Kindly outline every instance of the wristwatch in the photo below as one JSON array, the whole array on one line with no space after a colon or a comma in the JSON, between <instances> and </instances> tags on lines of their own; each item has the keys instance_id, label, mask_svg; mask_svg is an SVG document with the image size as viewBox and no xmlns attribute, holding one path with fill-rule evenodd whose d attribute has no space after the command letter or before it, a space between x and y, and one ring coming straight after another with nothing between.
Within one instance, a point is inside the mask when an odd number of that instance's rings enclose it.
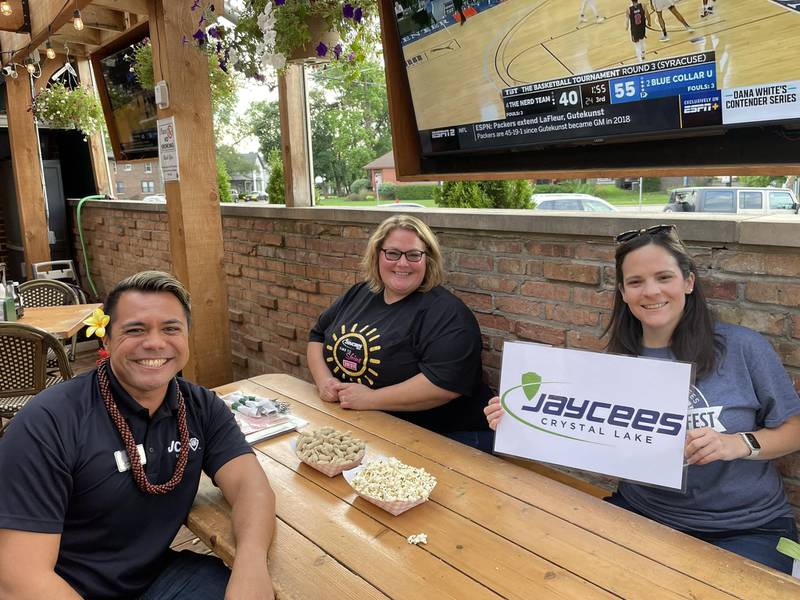
<instances>
[{"instance_id":1,"label":"wristwatch","mask_svg":"<svg viewBox=\"0 0 800 600\"><path fill-rule=\"evenodd\" d=\"M750 450L750 454L744 458L751 459L755 458L761 453L761 447L755 435L751 432L740 432L739 434L743 440Z\"/></svg>"}]
</instances>

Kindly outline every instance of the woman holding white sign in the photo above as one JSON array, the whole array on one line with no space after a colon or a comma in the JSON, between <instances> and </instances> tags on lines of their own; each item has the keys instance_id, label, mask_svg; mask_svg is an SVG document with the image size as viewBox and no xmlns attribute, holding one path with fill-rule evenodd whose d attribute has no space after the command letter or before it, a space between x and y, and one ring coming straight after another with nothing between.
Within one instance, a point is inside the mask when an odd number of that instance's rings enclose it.
<instances>
[{"instance_id":1,"label":"woman holding white sign","mask_svg":"<svg viewBox=\"0 0 800 600\"><path fill-rule=\"evenodd\" d=\"M696 384L691 388L685 455L688 466L686 493L670 491L622 481L608 501L720 547L790 574L793 560L775 550L780 536L797 541L797 528L779 474L772 460L800 449L800 399L771 344L759 334L747 328L715 321L703 294L694 263L671 225L659 225L645 229L626 232L616 237L618 245L615 255L617 288L610 326L609 353L693 362L696 368ZM484 411L491 429L495 429L503 412L498 398L493 398Z\"/></svg>"}]
</instances>

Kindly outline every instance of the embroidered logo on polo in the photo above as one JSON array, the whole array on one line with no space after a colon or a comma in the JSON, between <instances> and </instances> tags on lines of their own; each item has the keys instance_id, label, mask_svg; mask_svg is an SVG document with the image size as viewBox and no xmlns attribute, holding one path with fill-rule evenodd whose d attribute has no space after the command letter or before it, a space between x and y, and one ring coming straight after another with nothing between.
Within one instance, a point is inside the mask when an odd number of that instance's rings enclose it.
<instances>
[{"instance_id":1,"label":"embroidered logo on polo","mask_svg":"<svg viewBox=\"0 0 800 600\"><path fill-rule=\"evenodd\" d=\"M725 427L721 422L720 418L723 406L710 406L700 390L693 385L690 386L689 403L689 408L687 414L687 428L690 429L709 427L718 432L723 433L727 431Z\"/></svg>"},{"instance_id":2,"label":"embroidered logo on polo","mask_svg":"<svg viewBox=\"0 0 800 600\"><path fill-rule=\"evenodd\" d=\"M173 440L167 448L167 452L171 453L172 452L179 453L181 446L181 442L178 440ZM189 446L192 451L196 451L199 447L199 440L195 437L189 438Z\"/></svg>"},{"instance_id":3,"label":"embroidered logo on polo","mask_svg":"<svg viewBox=\"0 0 800 600\"><path fill-rule=\"evenodd\" d=\"M333 365L333 374L341 379L359 383L366 383L373 386L379 374L375 369L382 361L373 355L381 350L381 346L375 343L380 337L377 328L367 325L361 327L356 323L348 330L347 326L343 324L339 333L332 333L333 345L326 345L326 350L332 354L326 358L326 362Z\"/></svg>"}]
</instances>

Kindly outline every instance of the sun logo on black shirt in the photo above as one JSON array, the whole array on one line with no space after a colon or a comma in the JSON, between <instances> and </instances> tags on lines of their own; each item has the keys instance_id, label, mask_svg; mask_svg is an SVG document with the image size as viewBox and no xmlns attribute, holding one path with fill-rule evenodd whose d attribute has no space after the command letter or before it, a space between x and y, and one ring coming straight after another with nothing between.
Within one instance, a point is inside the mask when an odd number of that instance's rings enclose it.
<instances>
[{"instance_id":1,"label":"sun logo on black shirt","mask_svg":"<svg viewBox=\"0 0 800 600\"><path fill-rule=\"evenodd\" d=\"M376 328L366 324L359 331L357 322L351 327L349 333L346 325L342 324L340 334L332 333L333 345L326 345L326 349L333 354L326 358L326 362L335 364L333 374L343 380L360 383L366 382L370 385L374 385L374 378L378 377L378 372L371 367L380 365L381 361L370 354L381 350L381 345L370 345L380 337Z\"/></svg>"}]
</instances>

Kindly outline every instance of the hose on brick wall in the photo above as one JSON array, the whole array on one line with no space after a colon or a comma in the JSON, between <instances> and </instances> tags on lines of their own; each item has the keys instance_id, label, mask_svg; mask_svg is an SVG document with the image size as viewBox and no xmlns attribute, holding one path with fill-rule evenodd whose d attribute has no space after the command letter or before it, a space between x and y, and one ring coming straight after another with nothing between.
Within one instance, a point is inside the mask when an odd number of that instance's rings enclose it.
<instances>
[{"instance_id":1,"label":"hose on brick wall","mask_svg":"<svg viewBox=\"0 0 800 600\"><path fill-rule=\"evenodd\" d=\"M90 258L85 243L81 218L81 211L84 203L89 200L102 200L111 199L111 197L107 195L91 195L85 197L80 200L77 207L76 216L78 230L86 276L94 297L98 296L96 287L91 274L90 265Z\"/></svg>"}]
</instances>

